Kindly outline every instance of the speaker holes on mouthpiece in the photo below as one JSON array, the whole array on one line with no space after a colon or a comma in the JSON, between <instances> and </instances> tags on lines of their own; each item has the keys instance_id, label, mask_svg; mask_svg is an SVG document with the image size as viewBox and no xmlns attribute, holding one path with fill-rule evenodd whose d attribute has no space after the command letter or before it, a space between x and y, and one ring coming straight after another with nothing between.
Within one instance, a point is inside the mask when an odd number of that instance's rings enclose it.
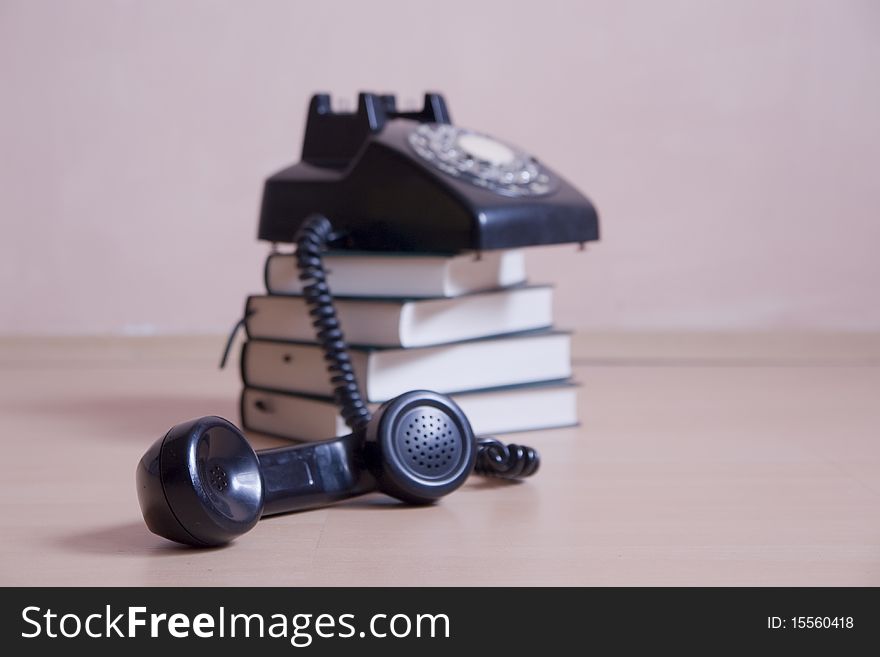
<instances>
[{"instance_id":1,"label":"speaker holes on mouthpiece","mask_svg":"<svg viewBox=\"0 0 880 657\"><path fill-rule=\"evenodd\" d=\"M404 416L400 425L401 430L396 439L399 450L404 462L417 473L425 476L438 477L448 475L460 460L451 445L462 438L456 425L444 414L425 412L416 408Z\"/></svg>"}]
</instances>

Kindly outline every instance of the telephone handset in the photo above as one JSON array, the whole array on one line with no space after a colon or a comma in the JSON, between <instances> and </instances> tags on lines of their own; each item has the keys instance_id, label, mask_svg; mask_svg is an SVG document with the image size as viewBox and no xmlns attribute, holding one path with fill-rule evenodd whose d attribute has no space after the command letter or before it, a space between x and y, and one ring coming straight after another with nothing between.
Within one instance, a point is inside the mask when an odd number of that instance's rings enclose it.
<instances>
[{"instance_id":1,"label":"telephone handset","mask_svg":"<svg viewBox=\"0 0 880 657\"><path fill-rule=\"evenodd\" d=\"M377 489L408 503L427 504L459 488L472 472L509 479L529 477L540 467L535 449L475 436L466 417L452 399L430 391L412 391L387 402L373 416L362 398L321 260L327 247L366 250L451 252L598 240L598 218L590 202L555 173L524 152L485 135L451 126L443 97L429 93L420 112L397 112L393 96L361 93L356 114L333 114L326 94L312 97L301 162L266 180L258 236L273 242L294 242L304 297L326 362L337 405L352 433L339 439L254 452L241 431L223 418L206 417L175 426L142 456L136 476L140 507L149 530L171 540L200 547L220 545L251 529L262 516L311 508Z\"/></svg>"},{"instance_id":2,"label":"telephone handset","mask_svg":"<svg viewBox=\"0 0 880 657\"><path fill-rule=\"evenodd\" d=\"M142 457L137 470L138 498L148 529L170 540L199 547L219 546L252 529L261 517L322 506L349 497L377 490L409 503L427 504L458 488L473 471L477 449L469 423L458 407L446 397L425 391L411 391L385 404L368 424L349 435L332 440L297 446L254 451L237 427L220 417L205 417L175 426ZM432 456L413 458L413 445Z\"/></svg>"}]
</instances>

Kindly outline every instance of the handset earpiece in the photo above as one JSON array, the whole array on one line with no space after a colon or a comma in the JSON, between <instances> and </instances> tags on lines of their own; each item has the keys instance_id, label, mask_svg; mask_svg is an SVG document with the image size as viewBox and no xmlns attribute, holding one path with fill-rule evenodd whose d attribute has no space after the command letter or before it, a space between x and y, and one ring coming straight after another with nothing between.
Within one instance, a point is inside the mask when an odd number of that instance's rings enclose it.
<instances>
[{"instance_id":1,"label":"handset earpiece","mask_svg":"<svg viewBox=\"0 0 880 657\"><path fill-rule=\"evenodd\" d=\"M175 542L199 546L211 546L223 544L252 529L263 513L265 497L258 456L238 428L223 418L210 416L175 425L148 449L137 466L136 483L139 503L146 524L152 532Z\"/></svg>"},{"instance_id":2,"label":"handset earpiece","mask_svg":"<svg viewBox=\"0 0 880 657\"><path fill-rule=\"evenodd\" d=\"M137 467L138 498L145 521L152 532L176 542L202 547L221 545L250 530L262 516L314 508L346 498L378 490L408 503L427 504L459 488L473 471L478 447L469 423L459 407L449 398L429 391L412 391L385 403L364 428L341 438L310 444L254 451L240 430L220 417L207 417L175 426L146 452Z\"/></svg>"}]
</instances>

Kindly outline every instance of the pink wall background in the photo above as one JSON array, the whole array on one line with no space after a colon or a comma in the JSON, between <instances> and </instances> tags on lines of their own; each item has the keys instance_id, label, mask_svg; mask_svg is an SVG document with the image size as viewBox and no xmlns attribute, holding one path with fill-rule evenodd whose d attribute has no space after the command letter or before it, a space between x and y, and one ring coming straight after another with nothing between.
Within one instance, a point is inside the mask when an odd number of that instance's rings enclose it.
<instances>
[{"instance_id":1,"label":"pink wall background","mask_svg":"<svg viewBox=\"0 0 880 657\"><path fill-rule=\"evenodd\" d=\"M265 246L254 240L262 178L297 159L309 93L323 89L352 100L359 89L392 90L413 101L427 88L445 92L457 123L496 134L537 154L592 196L602 213L604 240L580 255L571 246L534 250L529 262L534 279L558 281L558 320L568 326L608 329L880 329L880 4L867 1L419 2L56 2L1 0L0 5L0 255L0 333L173 333L225 331L240 313L245 294L259 290Z\"/></svg>"}]
</instances>

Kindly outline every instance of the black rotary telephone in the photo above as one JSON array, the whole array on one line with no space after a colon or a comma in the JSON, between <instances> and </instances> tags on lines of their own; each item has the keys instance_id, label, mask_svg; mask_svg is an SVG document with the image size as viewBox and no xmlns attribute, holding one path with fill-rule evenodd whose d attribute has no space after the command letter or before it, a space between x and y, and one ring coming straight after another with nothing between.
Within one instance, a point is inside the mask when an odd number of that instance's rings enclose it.
<instances>
[{"instance_id":1,"label":"black rotary telephone","mask_svg":"<svg viewBox=\"0 0 880 657\"><path fill-rule=\"evenodd\" d=\"M295 243L298 269L318 342L323 348L336 403L352 433L341 438L255 452L239 429L221 417L205 417L177 425L152 445L139 462L136 475L139 502L146 524L152 532L174 541L200 547L222 545L252 528L262 516L307 509L377 490L410 504L428 504L459 488L472 472L509 479L528 477L538 469L539 459L534 449L474 435L467 418L451 398L429 391L411 391L383 404L373 416L361 396L321 259L326 248L389 251L438 252L477 251L535 245L598 240L598 217L590 201L534 157L486 135L452 126L443 97L427 93L422 111L398 112L393 96L361 93L355 113L333 113L328 94L314 95L310 106L301 161L266 180L259 225L260 240Z\"/></svg>"}]
</instances>

